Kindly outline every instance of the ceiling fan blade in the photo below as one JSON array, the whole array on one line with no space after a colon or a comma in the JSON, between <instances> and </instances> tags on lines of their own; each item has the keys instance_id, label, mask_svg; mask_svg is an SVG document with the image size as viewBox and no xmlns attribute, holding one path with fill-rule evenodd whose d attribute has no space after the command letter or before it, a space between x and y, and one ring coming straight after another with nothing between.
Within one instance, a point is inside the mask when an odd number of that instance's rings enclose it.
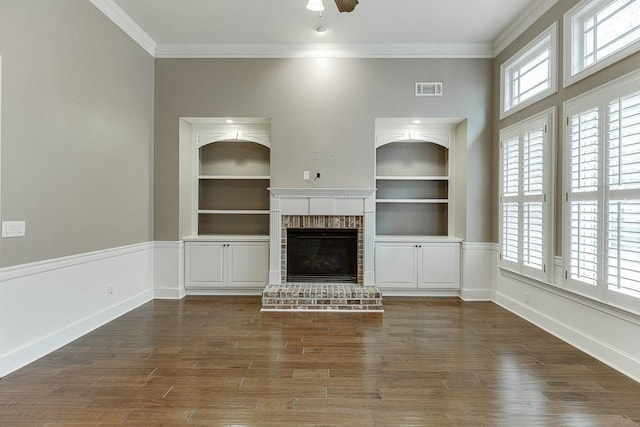
<instances>
[{"instance_id":1,"label":"ceiling fan blade","mask_svg":"<svg viewBox=\"0 0 640 427\"><path fill-rule=\"evenodd\" d=\"M335 0L335 2L338 8L339 12L349 12L353 11L358 3L358 0Z\"/></svg>"}]
</instances>

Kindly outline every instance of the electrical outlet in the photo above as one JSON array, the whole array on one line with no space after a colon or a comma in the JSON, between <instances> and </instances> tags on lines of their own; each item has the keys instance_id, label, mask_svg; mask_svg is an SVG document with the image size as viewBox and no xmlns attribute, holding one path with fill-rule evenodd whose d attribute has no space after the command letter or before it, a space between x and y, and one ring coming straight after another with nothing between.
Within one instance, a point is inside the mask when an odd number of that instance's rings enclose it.
<instances>
[{"instance_id":1,"label":"electrical outlet","mask_svg":"<svg viewBox=\"0 0 640 427\"><path fill-rule=\"evenodd\" d=\"M108 290L108 295L113 295L114 293L113 285L108 285L107 292Z\"/></svg>"},{"instance_id":2,"label":"electrical outlet","mask_svg":"<svg viewBox=\"0 0 640 427\"><path fill-rule=\"evenodd\" d=\"M303 173L303 179L305 180L309 180L310 178L310 174L308 170L305 170Z\"/></svg>"},{"instance_id":3,"label":"electrical outlet","mask_svg":"<svg viewBox=\"0 0 640 427\"><path fill-rule=\"evenodd\" d=\"M525 292L524 295L524 300L526 304L529 304L530 302L530 296L529 292Z\"/></svg>"}]
</instances>

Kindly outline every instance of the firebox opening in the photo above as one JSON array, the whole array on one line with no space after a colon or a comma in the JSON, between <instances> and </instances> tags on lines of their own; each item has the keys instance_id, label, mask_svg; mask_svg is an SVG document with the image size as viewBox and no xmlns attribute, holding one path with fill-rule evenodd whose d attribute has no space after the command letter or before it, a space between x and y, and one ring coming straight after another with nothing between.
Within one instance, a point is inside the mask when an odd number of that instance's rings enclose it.
<instances>
[{"instance_id":1,"label":"firebox opening","mask_svg":"<svg viewBox=\"0 0 640 427\"><path fill-rule=\"evenodd\" d=\"M288 228L287 233L286 276L287 282L322 282L357 283L357 229L336 229Z\"/></svg>"}]
</instances>

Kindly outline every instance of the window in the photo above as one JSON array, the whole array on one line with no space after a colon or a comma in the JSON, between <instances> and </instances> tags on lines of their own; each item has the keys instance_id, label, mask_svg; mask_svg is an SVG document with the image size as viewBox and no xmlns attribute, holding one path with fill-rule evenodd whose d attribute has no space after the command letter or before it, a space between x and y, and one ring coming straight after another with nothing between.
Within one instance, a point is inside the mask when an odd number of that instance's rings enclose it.
<instances>
[{"instance_id":1,"label":"window","mask_svg":"<svg viewBox=\"0 0 640 427\"><path fill-rule=\"evenodd\" d=\"M501 66L501 118L532 104L549 95L556 92L556 54L557 24L554 24L547 29L515 55Z\"/></svg>"},{"instance_id":2,"label":"window","mask_svg":"<svg viewBox=\"0 0 640 427\"><path fill-rule=\"evenodd\" d=\"M592 297L628 307L629 298L640 298L640 73L636 73L597 90L565 103L566 124L565 139L565 237L564 249L565 257L565 277L568 288Z\"/></svg>"},{"instance_id":3,"label":"window","mask_svg":"<svg viewBox=\"0 0 640 427\"><path fill-rule=\"evenodd\" d=\"M500 266L543 280L548 280L551 252L550 217L551 211L550 182L552 161L551 154L552 124L554 123L555 109L550 109L540 114L502 130L500 134L501 147L500 196L501 213Z\"/></svg>"},{"instance_id":4,"label":"window","mask_svg":"<svg viewBox=\"0 0 640 427\"><path fill-rule=\"evenodd\" d=\"M564 41L565 45L564 82L565 87L640 49L640 0L583 0L565 14L564 21Z\"/></svg>"}]
</instances>

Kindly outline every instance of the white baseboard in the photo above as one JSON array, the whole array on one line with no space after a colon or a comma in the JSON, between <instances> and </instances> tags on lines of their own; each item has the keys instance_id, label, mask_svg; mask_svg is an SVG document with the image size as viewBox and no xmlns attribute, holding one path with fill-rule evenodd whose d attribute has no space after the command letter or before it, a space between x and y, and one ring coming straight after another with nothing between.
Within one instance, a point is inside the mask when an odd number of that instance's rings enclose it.
<instances>
[{"instance_id":1,"label":"white baseboard","mask_svg":"<svg viewBox=\"0 0 640 427\"><path fill-rule=\"evenodd\" d=\"M382 287L378 286L378 287L382 293L383 298L386 297L427 297L440 298L459 297L460 293L459 290L439 290L417 289L409 289L387 288Z\"/></svg>"},{"instance_id":2,"label":"white baseboard","mask_svg":"<svg viewBox=\"0 0 640 427\"><path fill-rule=\"evenodd\" d=\"M500 277L494 301L497 304L599 360L635 380L640 382L640 345L637 340L629 338L637 336L640 322L636 322L627 316L618 316L611 312L592 308L573 299L542 288L513 280L507 277ZM519 293L527 292L529 303L520 300Z\"/></svg>"},{"instance_id":3,"label":"white baseboard","mask_svg":"<svg viewBox=\"0 0 640 427\"><path fill-rule=\"evenodd\" d=\"M264 290L264 286L259 288L228 288L206 289L186 289L186 295L193 296L261 296Z\"/></svg>"},{"instance_id":4,"label":"white baseboard","mask_svg":"<svg viewBox=\"0 0 640 427\"><path fill-rule=\"evenodd\" d=\"M143 243L0 269L0 378L26 365L139 306L153 299L150 273L152 260L150 243Z\"/></svg>"},{"instance_id":5,"label":"white baseboard","mask_svg":"<svg viewBox=\"0 0 640 427\"><path fill-rule=\"evenodd\" d=\"M474 290L462 289L459 296L462 300L467 301L493 301L494 297L494 290Z\"/></svg>"}]
</instances>

